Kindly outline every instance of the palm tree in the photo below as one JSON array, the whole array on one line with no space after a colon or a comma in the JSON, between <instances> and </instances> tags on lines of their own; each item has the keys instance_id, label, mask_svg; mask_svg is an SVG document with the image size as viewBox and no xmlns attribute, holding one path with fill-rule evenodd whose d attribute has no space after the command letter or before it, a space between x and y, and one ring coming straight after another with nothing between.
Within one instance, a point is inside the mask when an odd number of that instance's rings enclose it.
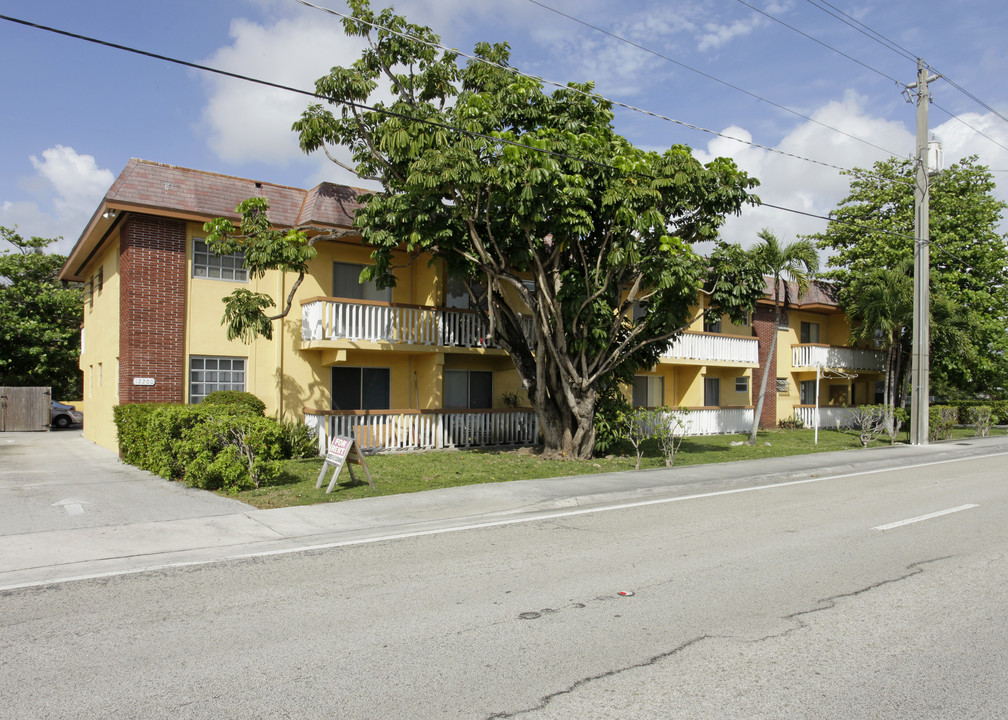
<instances>
[{"instance_id":1,"label":"palm tree","mask_svg":"<svg viewBox=\"0 0 1008 720\"><path fill-rule=\"evenodd\" d=\"M913 293L911 264L907 260L893 269L882 267L872 269L866 274L855 279L849 287L849 299L845 311L852 322L851 341L855 344L874 344L886 353L886 382L884 403L885 407L902 406L899 390L909 351L907 347L912 323ZM892 415L887 413L887 424L891 431Z\"/></svg>"},{"instance_id":2,"label":"palm tree","mask_svg":"<svg viewBox=\"0 0 1008 720\"><path fill-rule=\"evenodd\" d=\"M767 361L761 380L752 428L748 441L751 446L755 444L766 391L768 377L772 372L776 377L776 364L775 359L777 335L781 317L782 302L781 293L781 279L793 281L796 285L799 297L806 292L819 267L818 255L814 243L806 238L797 240L787 245L782 245L777 238L767 227L757 234L763 242L751 249L757 265L764 274L773 278L774 292L774 326ZM791 303L789 287L785 281L783 285L783 307Z\"/></svg>"}]
</instances>

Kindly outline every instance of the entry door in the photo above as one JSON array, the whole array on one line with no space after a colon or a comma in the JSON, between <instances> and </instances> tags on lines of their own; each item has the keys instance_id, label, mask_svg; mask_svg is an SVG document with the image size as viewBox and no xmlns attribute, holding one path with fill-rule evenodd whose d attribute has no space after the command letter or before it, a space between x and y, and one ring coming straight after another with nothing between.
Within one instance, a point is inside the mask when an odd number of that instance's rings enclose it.
<instances>
[{"instance_id":1,"label":"entry door","mask_svg":"<svg viewBox=\"0 0 1008 720\"><path fill-rule=\"evenodd\" d=\"M720 405L720 378L705 378L704 383L704 405L708 407L716 407Z\"/></svg>"}]
</instances>

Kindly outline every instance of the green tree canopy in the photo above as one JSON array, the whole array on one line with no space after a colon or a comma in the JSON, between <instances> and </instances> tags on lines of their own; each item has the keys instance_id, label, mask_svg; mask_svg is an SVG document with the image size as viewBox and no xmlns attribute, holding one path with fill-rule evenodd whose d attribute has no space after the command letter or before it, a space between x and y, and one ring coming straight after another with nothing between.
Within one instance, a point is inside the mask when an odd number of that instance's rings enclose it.
<instances>
[{"instance_id":1,"label":"green tree canopy","mask_svg":"<svg viewBox=\"0 0 1008 720\"><path fill-rule=\"evenodd\" d=\"M450 275L463 281L488 325L491 337L509 353L536 410L549 453L574 457L590 456L594 445L593 413L601 382L630 379L635 369L651 366L688 322L700 288L709 284L715 304L736 319L745 315L744 303L758 291L710 281L707 262L691 249L692 242L715 239L726 216L757 200L749 193L758 183L725 157L701 164L686 146L677 145L663 153L639 150L614 130L612 103L594 94L592 84L571 84L548 95L538 81L511 72L507 44L477 44L474 59L460 67L455 53L438 51L439 37L428 28L413 25L390 10L373 13L366 0L350 0L354 17L343 21L346 34L366 38L368 47L351 67L336 67L316 82L316 91L330 102L309 107L294 127L306 153L341 145L351 149L354 173L380 182L385 192L364 196L355 221L376 260L370 274L380 288L396 285L392 253L431 254L444 261ZM394 98L388 104L371 100L381 85L390 87Z\"/></svg>"},{"instance_id":2,"label":"green tree canopy","mask_svg":"<svg viewBox=\"0 0 1008 720\"><path fill-rule=\"evenodd\" d=\"M931 178L930 213L932 317L930 358L931 388L935 394L953 396L1002 393L1008 382L1008 337L1004 329L1008 315L1008 251L1005 238L998 230L1006 204L993 197L994 182L989 170L975 156L964 159ZM914 162L895 158L876 163L870 170L853 169L850 193L832 213L826 233L810 236L830 252L828 277L839 283L838 299L845 310L859 312L859 279L871 278L879 267L895 271L912 262L914 237Z\"/></svg>"},{"instance_id":3,"label":"green tree canopy","mask_svg":"<svg viewBox=\"0 0 1008 720\"><path fill-rule=\"evenodd\" d=\"M46 248L56 240L36 237L24 238L13 229L0 226L0 234L6 246L0 254L0 385L29 386L51 386L54 398L73 399L80 397L82 382L79 367L82 308L80 285L65 286L56 278L66 258L62 255L47 253Z\"/></svg>"}]
</instances>

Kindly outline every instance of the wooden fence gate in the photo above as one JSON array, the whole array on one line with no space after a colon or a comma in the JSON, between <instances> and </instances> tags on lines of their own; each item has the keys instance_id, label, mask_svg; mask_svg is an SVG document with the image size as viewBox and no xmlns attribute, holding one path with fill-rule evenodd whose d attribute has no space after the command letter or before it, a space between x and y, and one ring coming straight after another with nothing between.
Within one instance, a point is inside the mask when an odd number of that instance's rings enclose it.
<instances>
[{"instance_id":1,"label":"wooden fence gate","mask_svg":"<svg viewBox=\"0 0 1008 720\"><path fill-rule=\"evenodd\" d=\"M50 426L50 413L51 387L0 387L0 431L47 431Z\"/></svg>"}]
</instances>

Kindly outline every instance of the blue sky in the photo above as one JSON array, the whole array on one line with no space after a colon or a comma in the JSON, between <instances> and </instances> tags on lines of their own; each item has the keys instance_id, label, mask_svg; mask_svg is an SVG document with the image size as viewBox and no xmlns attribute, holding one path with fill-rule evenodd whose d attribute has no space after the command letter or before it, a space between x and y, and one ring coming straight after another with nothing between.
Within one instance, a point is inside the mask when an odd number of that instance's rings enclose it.
<instances>
[{"instance_id":1,"label":"blue sky","mask_svg":"<svg viewBox=\"0 0 1008 720\"><path fill-rule=\"evenodd\" d=\"M648 52L527 0L405 0L394 5L412 21L433 26L445 44L468 52L477 41L509 41L515 67L557 82L594 80L604 96L686 123L830 165L865 167L891 153L904 158L913 153L915 117L898 84L915 80L916 63L823 12L840 10L926 62L993 108L1008 117L1008 5L1001 0L926 2L903 0L770 0L700 0L692 3L663 0L543 0L543 4L654 51ZM5 110L0 145L0 223L27 235L62 236L61 252L70 248L110 184L131 157L303 187L325 180L353 183L354 179L320 155L303 156L290 127L308 101L302 96L262 88L0 20L0 62ZM333 65L351 63L360 49L359 41L344 38L338 18L288 0L176 0L160 3L112 0L5 0L0 14L306 89ZM825 216L847 192L847 181L837 170L628 110L619 110L615 127L637 145L660 150L678 142L690 145L702 159L727 154L762 181L759 194L766 202ZM932 85L931 130L943 144L947 163L974 152L995 171L999 197L1008 201L1008 123L943 79ZM728 223L727 238L749 245L760 228L769 227L785 239L823 229L825 222L762 207ZM317 4L346 11L338 0L317 0Z\"/></svg>"}]
</instances>

